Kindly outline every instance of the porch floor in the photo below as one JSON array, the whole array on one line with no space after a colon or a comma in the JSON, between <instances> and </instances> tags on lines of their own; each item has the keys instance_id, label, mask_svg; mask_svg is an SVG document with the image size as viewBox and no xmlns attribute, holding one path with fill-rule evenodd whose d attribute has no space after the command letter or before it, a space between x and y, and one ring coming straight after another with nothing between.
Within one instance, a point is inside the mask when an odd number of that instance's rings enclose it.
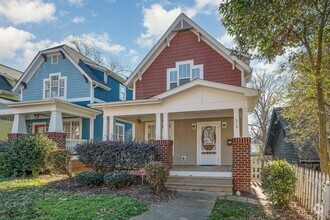
<instances>
[{"instance_id":1,"label":"porch floor","mask_svg":"<svg viewBox=\"0 0 330 220\"><path fill-rule=\"evenodd\" d=\"M207 166L189 165L174 165L171 171L186 171L203 172L232 172L232 166L230 165L225 165L211 166Z\"/></svg>"}]
</instances>

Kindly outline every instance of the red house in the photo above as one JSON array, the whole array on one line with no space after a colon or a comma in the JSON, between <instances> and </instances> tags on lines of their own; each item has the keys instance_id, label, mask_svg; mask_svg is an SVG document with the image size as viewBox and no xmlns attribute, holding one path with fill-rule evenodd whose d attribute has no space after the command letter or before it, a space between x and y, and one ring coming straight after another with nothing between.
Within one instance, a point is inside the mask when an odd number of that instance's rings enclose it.
<instances>
[{"instance_id":1,"label":"red house","mask_svg":"<svg viewBox=\"0 0 330 220\"><path fill-rule=\"evenodd\" d=\"M232 55L230 51L190 19L184 14L180 14L167 31L129 77L125 84L133 90L133 100L107 103L92 104L92 107L104 111L104 120L103 135L104 139L111 139L115 134L114 123L116 119L133 123L133 138L145 140L153 140L162 150L165 161L170 169L167 186L171 188L216 191L230 191L235 190L250 191L250 141L248 129L248 112L252 111L258 97L258 91L245 87L246 83L251 77L252 70L248 62L243 61Z\"/></svg>"}]
</instances>

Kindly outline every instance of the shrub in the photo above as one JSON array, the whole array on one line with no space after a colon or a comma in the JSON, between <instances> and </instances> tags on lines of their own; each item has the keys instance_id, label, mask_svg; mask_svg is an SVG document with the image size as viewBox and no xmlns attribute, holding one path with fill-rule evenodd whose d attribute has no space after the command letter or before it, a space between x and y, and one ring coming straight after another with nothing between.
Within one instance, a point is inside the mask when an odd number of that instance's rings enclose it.
<instances>
[{"instance_id":1,"label":"shrub","mask_svg":"<svg viewBox=\"0 0 330 220\"><path fill-rule=\"evenodd\" d=\"M103 183L103 174L98 172L80 172L82 173L78 173L74 178L75 182L79 185L81 186L85 186L89 187L102 185Z\"/></svg>"},{"instance_id":2,"label":"shrub","mask_svg":"<svg viewBox=\"0 0 330 220\"><path fill-rule=\"evenodd\" d=\"M264 192L268 197L271 202L277 206L281 207L288 206L290 202L294 200L296 183L297 179L295 172L285 160L278 160L269 163L265 165L261 172L261 186Z\"/></svg>"},{"instance_id":3,"label":"shrub","mask_svg":"<svg viewBox=\"0 0 330 220\"><path fill-rule=\"evenodd\" d=\"M131 184L134 178L132 177L134 176L126 172L111 172L104 175L104 182L105 184L115 188L119 188L127 186Z\"/></svg>"},{"instance_id":4,"label":"shrub","mask_svg":"<svg viewBox=\"0 0 330 220\"><path fill-rule=\"evenodd\" d=\"M8 141L0 141L0 152L7 152L8 150Z\"/></svg>"},{"instance_id":5,"label":"shrub","mask_svg":"<svg viewBox=\"0 0 330 220\"><path fill-rule=\"evenodd\" d=\"M46 170L46 160L47 154L57 149L55 142L51 140L46 136L39 134L32 135L26 135L8 143L8 148L7 153L5 153L7 159L13 169L13 175L17 176L18 175L22 175L24 176L28 174L32 174L34 176L39 175L40 172Z\"/></svg>"},{"instance_id":6,"label":"shrub","mask_svg":"<svg viewBox=\"0 0 330 220\"><path fill-rule=\"evenodd\" d=\"M47 167L52 173L61 174L65 174L71 177L71 173L69 169L69 165L71 156L69 151L65 150L57 150L50 152L47 156Z\"/></svg>"},{"instance_id":7,"label":"shrub","mask_svg":"<svg viewBox=\"0 0 330 220\"><path fill-rule=\"evenodd\" d=\"M7 153L3 152L0 152L0 178L4 178L9 177L13 175L13 167L12 167L10 162L9 164Z\"/></svg>"},{"instance_id":8,"label":"shrub","mask_svg":"<svg viewBox=\"0 0 330 220\"><path fill-rule=\"evenodd\" d=\"M79 160L83 163L97 171L103 172L110 171L125 171L145 166L150 161L154 160L156 153L156 148L154 145L144 142L131 142L109 141L103 141L105 142L87 143L77 145L76 150L79 156Z\"/></svg>"},{"instance_id":9,"label":"shrub","mask_svg":"<svg viewBox=\"0 0 330 220\"><path fill-rule=\"evenodd\" d=\"M145 168L147 173L146 180L149 183L155 187L157 192L159 192L161 188L163 188L167 178L167 169L165 165L162 163L158 162L156 163L152 163L148 164Z\"/></svg>"}]
</instances>

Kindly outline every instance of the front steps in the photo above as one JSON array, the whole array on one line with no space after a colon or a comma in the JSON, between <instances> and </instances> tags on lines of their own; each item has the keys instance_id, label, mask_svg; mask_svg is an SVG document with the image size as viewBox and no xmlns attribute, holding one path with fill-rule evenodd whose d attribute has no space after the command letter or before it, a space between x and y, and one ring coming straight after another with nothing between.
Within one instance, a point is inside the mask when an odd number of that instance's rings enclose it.
<instances>
[{"instance_id":1,"label":"front steps","mask_svg":"<svg viewBox=\"0 0 330 220\"><path fill-rule=\"evenodd\" d=\"M232 191L232 178L230 177L214 177L186 176L168 176L167 181L165 184L166 187L170 189L183 190L207 191L214 192L224 192L231 193Z\"/></svg>"}]
</instances>

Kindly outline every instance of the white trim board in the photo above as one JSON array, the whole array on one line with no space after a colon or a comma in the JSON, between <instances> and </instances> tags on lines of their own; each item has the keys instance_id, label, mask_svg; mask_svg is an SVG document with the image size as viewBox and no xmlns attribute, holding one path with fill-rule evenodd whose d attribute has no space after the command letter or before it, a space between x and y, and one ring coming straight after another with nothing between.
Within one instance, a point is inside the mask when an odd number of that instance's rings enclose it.
<instances>
[{"instance_id":1,"label":"white trim board","mask_svg":"<svg viewBox=\"0 0 330 220\"><path fill-rule=\"evenodd\" d=\"M190 177L188 176L197 177L226 177L231 178L232 176L232 172L213 172L195 171L170 171L169 174L171 176L185 176Z\"/></svg>"}]
</instances>

